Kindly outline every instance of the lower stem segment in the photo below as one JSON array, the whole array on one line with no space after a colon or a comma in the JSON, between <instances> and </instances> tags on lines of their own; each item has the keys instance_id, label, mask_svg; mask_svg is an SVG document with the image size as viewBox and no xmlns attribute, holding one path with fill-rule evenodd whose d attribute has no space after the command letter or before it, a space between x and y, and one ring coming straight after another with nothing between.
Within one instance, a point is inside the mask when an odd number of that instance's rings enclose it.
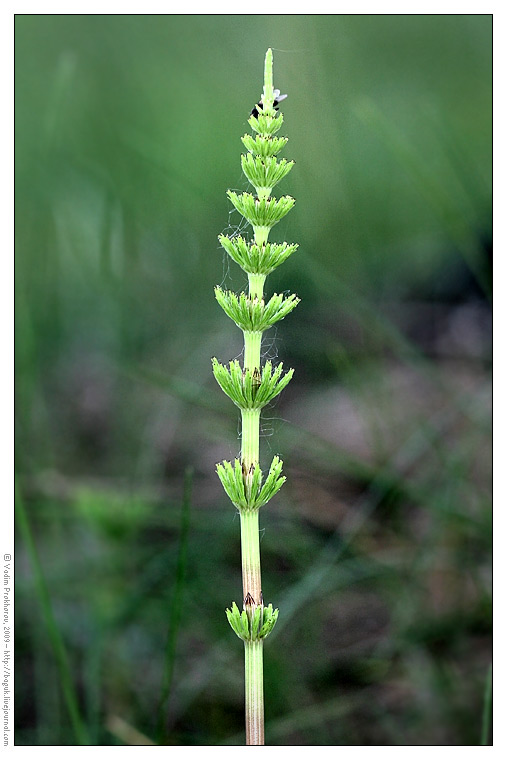
<instances>
[{"instance_id":1,"label":"lower stem segment","mask_svg":"<svg viewBox=\"0 0 507 760\"><path fill-rule=\"evenodd\" d=\"M264 745L264 707L263 684L263 640L245 641L245 699L246 745ZM256 605L262 603L259 527L259 510L248 511L243 509L240 514L243 593L245 601L249 593ZM241 455L244 477L248 477L252 470L259 462L259 441L260 409L242 409L242 450ZM260 371L260 354L262 333L245 331L244 369ZM249 275L249 294L251 298L262 299L265 275Z\"/></svg>"},{"instance_id":2,"label":"lower stem segment","mask_svg":"<svg viewBox=\"0 0 507 760\"><path fill-rule=\"evenodd\" d=\"M240 516L241 530L242 579L243 581L243 600L250 594L256 604L261 604L261 575L260 552L259 529L259 513L257 509L253 511L242 511Z\"/></svg>"},{"instance_id":3,"label":"lower stem segment","mask_svg":"<svg viewBox=\"0 0 507 760\"><path fill-rule=\"evenodd\" d=\"M264 707L263 684L263 640L245 642L245 691L246 713L246 745L264 745Z\"/></svg>"}]
</instances>

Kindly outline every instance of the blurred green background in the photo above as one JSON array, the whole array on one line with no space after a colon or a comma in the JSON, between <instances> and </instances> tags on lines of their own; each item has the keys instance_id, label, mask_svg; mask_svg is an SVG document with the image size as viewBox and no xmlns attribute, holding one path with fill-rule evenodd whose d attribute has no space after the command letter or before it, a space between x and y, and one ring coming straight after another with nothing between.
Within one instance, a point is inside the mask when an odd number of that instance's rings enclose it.
<instances>
[{"instance_id":1,"label":"blurred green background","mask_svg":"<svg viewBox=\"0 0 507 760\"><path fill-rule=\"evenodd\" d=\"M272 239L299 242L299 251L268 279L267 292L294 291L303 301L290 317L265 335L264 354L296 369L294 380L263 419L262 461L279 452L289 481L261 515L264 596L280 608L280 620L265 649L266 742L275 745L471 745L490 742L488 673L491 657L491 141L492 17L488 15L208 15L17 15L16 20L16 453L17 457L16 742L21 745L130 744L214 745L243 743L243 651L227 623L223 609L241 596L239 522L214 473L215 462L239 453L238 414L211 377L211 355L224 362L241 354L243 337L215 303L213 285L241 290L245 277L217 245L218 232L234 233L241 221L226 199L225 189L248 190L239 159L250 110L261 94L265 50L274 48L275 86L288 93L283 131L291 139L282 154L297 164L277 191L295 196L296 208L273 230Z\"/></svg>"}]
</instances>

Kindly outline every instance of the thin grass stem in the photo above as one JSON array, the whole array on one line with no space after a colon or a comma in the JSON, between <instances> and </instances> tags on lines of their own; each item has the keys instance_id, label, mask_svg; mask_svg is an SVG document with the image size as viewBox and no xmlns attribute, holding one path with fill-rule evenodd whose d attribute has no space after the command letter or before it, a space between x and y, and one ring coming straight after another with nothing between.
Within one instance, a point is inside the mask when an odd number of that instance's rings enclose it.
<instances>
[{"instance_id":1,"label":"thin grass stem","mask_svg":"<svg viewBox=\"0 0 507 760\"><path fill-rule=\"evenodd\" d=\"M481 735L481 746L487 746L491 744L490 739L491 712L492 704L492 666L490 665L487 673L484 692Z\"/></svg>"},{"instance_id":2,"label":"thin grass stem","mask_svg":"<svg viewBox=\"0 0 507 760\"><path fill-rule=\"evenodd\" d=\"M22 498L16 483L15 488L15 518L28 555L34 577L36 592L41 608L49 639L54 653L65 703L76 738L77 744L86 746L90 744L87 728L81 715L77 695L71 673L69 661L65 644L54 615L49 592L33 537L28 517Z\"/></svg>"},{"instance_id":3,"label":"thin grass stem","mask_svg":"<svg viewBox=\"0 0 507 760\"><path fill-rule=\"evenodd\" d=\"M188 542L190 519L190 509L193 475L193 468L186 468L184 480L184 489L181 510L180 535L179 540L175 583L168 614L169 619L161 693L158 711L158 743L164 745L168 743L166 717L173 678L177 641L183 607L183 594L187 564Z\"/></svg>"}]
</instances>

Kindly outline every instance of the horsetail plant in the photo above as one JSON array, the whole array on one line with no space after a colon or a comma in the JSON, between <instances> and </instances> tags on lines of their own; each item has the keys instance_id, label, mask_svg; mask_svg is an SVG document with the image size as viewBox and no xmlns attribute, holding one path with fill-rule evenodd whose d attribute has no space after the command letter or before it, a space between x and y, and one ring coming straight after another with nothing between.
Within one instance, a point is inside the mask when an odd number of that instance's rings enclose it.
<instances>
[{"instance_id":1,"label":"horsetail plant","mask_svg":"<svg viewBox=\"0 0 507 760\"><path fill-rule=\"evenodd\" d=\"M278 617L278 609L264 603L262 595L259 532L259 509L277 493L285 481L282 471L282 461L275 455L264 481L259 462L259 431L261 410L285 388L293 374L292 368L284 373L282 362L275 367L268 361L261 367L261 344L263 332L288 315L300 301L295 295L285 296L276 293L268 300L264 300L264 284L267 276L290 256L297 248L297 244L267 242L270 230L290 211L295 202L291 196L271 197L272 190L288 173L295 162L275 158L287 142L287 137L274 137L283 124L283 114L277 112L279 102L287 96L273 89L273 52L268 48L265 59L263 91L260 102L252 109L249 124L255 135L244 134L242 141L248 153L241 156L242 170L255 190L255 195L245 192L238 194L229 190L227 194L232 204L253 227L253 239L247 240L240 236L219 236L220 243L227 253L248 275L249 290L238 295L216 287L215 293L218 304L244 333L244 353L243 368L237 360L224 367L215 357L212 362L214 376L224 392L241 411L242 425L241 456L232 463L225 461L217 466L217 472L225 491L240 514L243 592L243 608L241 612L235 602L225 613L233 630L244 642L245 656L246 745L264 745L263 642L272 630Z\"/></svg>"}]
</instances>

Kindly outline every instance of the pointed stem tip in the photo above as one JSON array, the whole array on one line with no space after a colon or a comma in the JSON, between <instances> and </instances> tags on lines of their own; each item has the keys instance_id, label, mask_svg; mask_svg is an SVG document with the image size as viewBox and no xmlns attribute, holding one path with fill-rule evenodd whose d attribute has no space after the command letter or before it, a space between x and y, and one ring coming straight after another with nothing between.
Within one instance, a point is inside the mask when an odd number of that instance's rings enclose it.
<instances>
[{"instance_id":1,"label":"pointed stem tip","mask_svg":"<svg viewBox=\"0 0 507 760\"><path fill-rule=\"evenodd\" d=\"M264 84L263 101L264 107L271 108L274 100L273 91L273 56L271 48L269 48L266 53L264 71Z\"/></svg>"}]
</instances>

